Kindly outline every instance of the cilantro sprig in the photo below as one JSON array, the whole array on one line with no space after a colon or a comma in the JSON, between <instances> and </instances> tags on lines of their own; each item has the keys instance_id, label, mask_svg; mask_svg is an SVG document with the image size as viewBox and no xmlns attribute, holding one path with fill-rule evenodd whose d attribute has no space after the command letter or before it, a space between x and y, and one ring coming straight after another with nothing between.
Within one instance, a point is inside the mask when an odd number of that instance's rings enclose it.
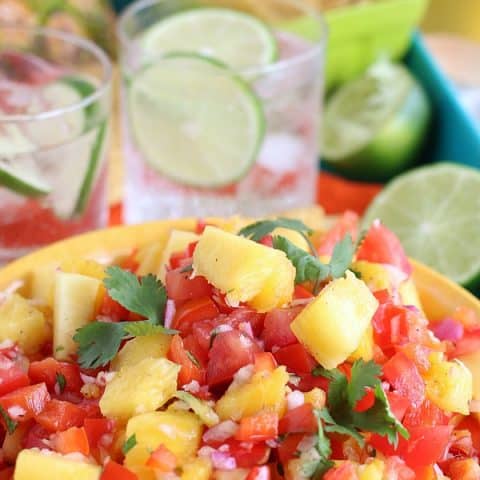
<instances>
[{"instance_id":1,"label":"cilantro sprig","mask_svg":"<svg viewBox=\"0 0 480 480\"><path fill-rule=\"evenodd\" d=\"M166 329L163 325L167 298L165 287L154 275L148 275L138 279L136 275L117 266L113 266L106 269L107 276L103 282L110 296L125 308L146 318L146 321L110 323L98 321L89 324L77 330L73 338L78 345L78 360L81 366L87 368L95 368L106 365L117 353L123 340L134 337L153 335L157 333L175 334L175 330Z\"/></svg>"},{"instance_id":2,"label":"cilantro sprig","mask_svg":"<svg viewBox=\"0 0 480 480\"><path fill-rule=\"evenodd\" d=\"M372 361L366 362L360 359L353 364L350 381L339 369L326 370L318 366L312 373L317 376L323 376L331 380L328 391L328 411L322 412L322 418L325 423L325 431L346 434L355 438L361 446L365 443L361 432L366 431L386 436L390 444L398 446L398 434L408 439L409 433L393 414L380 381L381 367ZM354 410L355 405L365 394L367 388L372 388L375 399L373 406L366 411L358 412Z\"/></svg>"},{"instance_id":3,"label":"cilantro sprig","mask_svg":"<svg viewBox=\"0 0 480 480\"><path fill-rule=\"evenodd\" d=\"M122 453L125 455L137 445L137 441L136 436L135 434L132 434L124 443L122 446Z\"/></svg>"},{"instance_id":4,"label":"cilantro sprig","mask_svg":"<svg viewBox=\"0 0 480 480\"><path fill-rule=\"evenodd\" d=\"M263 220L249 225L241 229L238 234L257 242L266 236L272 233L276 228L284 228L295 231L306 237L307 242L309 242L308 236L312 234L313 230L308 227L300 220L280 217L274 220Z\"/></svg>"},{"instance_id":5,"label":"cilantro sprig","mask_svg":"<svg viewBox=\"0 0 480 480\"><path fill-rule=\"evenodd\" d=\"M14 433L18 425L18 422L14 421L10 416L6 410L0 405L0 414L3 420L8 434L10 434L10 435Z\"/></svg>"}]
</instances>

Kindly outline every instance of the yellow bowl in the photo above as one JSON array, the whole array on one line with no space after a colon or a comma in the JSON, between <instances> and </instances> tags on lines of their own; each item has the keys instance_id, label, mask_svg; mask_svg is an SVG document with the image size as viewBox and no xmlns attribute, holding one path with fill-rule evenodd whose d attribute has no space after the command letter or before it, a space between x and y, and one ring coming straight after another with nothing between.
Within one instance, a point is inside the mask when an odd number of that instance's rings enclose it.
<instances>
[{"instance_id":1,"label":"yellow bowl","mask_svg":"<svg viewBox=\"0 0 480 480\"><path fill-rule=\"evenodd\" d=\"M152 242L165 240L171 230L176 229L193 230L197 222L193 219L181 219L183 220L161 221L137 225L116 227L89 233L71 238L51 245L19 259L9 264L0 270L0 290L4 289L17 280L22 280L28 290L32 271L42 266L54 263L59 263L64 259L78 256L96 258L106 258L127 253L136 247L140 247ZM458 306L463 306L471 308L480 316L480 301L470 293L440 274L418 262L412 261L414 268L414 278L424 310L428 318L434 320L449 315ZM224 223L220 219L215 223Z\"/></svg>"}]
</instances>

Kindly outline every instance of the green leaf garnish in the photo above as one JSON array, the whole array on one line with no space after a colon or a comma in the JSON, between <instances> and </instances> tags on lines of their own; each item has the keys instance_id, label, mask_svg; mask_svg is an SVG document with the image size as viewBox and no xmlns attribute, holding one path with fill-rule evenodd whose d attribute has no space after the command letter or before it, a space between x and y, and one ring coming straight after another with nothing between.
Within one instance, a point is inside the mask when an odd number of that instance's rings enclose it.
<instances>
[{"instance_id":1,"label":"green leaf garnish","mask_svg":"<svg viewBox=\"0 0 480 480\"><path fill-rule=\"evenodd\" d=\"M10 416L6 410L0 405L0 414L4 421L7 431L10 435L14 433L18 425L18 422L14 421Z\"/></svg>"},{"instance_id":2,"label":"green leaf garnish","mask_svg":"<svg viewBox=\"0 0 480 480\"><path fill-rule=\"evenodd\" d=\"M64 375L62 373L56 372L56 382L59 388L60 393L63 393L66 387L66 379Z\"/></svg>"},{"instance_id":3,"label":"green leaf garnish","mask_svg":"<svg viewBox=\"0 0 480 480\"><path fill-rule=\"evenodd\" d=\"M136 435L134 434L132 434L124 443L122 447L122 453L125 455L132 449L136 446L137 442Z\"/></svg>"},{"instance_id":4,"label":"green leaf garnish","mask_svg":"<svg viewBox=\"0 0 480 480\"><path fill-rule=\"evenodd\" d=\"M305 236L310 235L314 232L300 220L280 217L274 220L263 220L249 225L241 229L238 234L257 242L266 236L272 233L276 228L284 228L295 231Z\"/></svg>"},{"instance_id":5,"label":"green leaf garnish","mask_svg":"<svg viewBox=\"0 0 480 480\"><path fill-rule=\"evenodd\" d=\"M116 266L106 268L107 277L104 281L108 294L125 308L148 319L144 321L111 323L96 321L78 329L73 338L78 344L78 361L83 368L96 368L105 365L113 359L117 353L123 340L133 337L153 335L158 333L173 334L178 333L174 330L166 329L163 325L167 296L165 287L151 274L138 279L136 275Z\"/></svg>"}]
</instances>

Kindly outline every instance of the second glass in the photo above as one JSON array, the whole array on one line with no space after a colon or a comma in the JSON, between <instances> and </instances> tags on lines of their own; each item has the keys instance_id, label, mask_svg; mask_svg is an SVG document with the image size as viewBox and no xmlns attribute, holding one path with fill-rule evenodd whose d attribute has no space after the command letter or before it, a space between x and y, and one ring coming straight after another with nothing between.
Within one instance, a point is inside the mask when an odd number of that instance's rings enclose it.
<instances>
[{"instance_id":1,"label":"second glass","mask_svg":"<svg viewBox=\"0 0 480 480\"><path fill-rule=\"evenodd\" d=\"M143 0L132 5L122 16L119 23L123 84L123 118L126 171L125 214L128 223L171 217L243 214L256 216L311 204L315 199L318 150L317 138L320 113L326 33L322 19L312 10L293 0L270 0L266 2L247 0Z\"/></svg>"}]
</instances>

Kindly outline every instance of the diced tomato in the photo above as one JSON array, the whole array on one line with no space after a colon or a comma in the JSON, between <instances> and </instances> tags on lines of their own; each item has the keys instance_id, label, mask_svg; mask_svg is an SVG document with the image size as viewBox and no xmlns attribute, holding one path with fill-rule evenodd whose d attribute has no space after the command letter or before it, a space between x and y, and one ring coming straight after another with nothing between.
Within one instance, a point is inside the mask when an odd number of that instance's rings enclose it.
<instances>
[{"instance_id":1,"label":"diced tomato","mask_svg":"<svg viewBox=\"0 0 480 480\"><path fill-rule=\"evenodd\" d=\"M294 294L294 299L298 300L301 299L307 299L314 298L314 297L313 293L304 286L300 285L295 285Z\"/></svg>"},{"instance_id":2,"label":"diced tomato","mask_svg":"<svg viewBox=\"0 0 480 480\"><path fill-rule=\"evenodd\" d=\"M222 317L220 315L216 320L210 319L205 320L195 323L192 327L192 335L198 345L198 348L202 350L207 357L213 340L212 333L218 325L218 323Z\"/></svg>"},{"instance_id":3,"label":"diced tomato","mask_svg":"<svg viewBox=\"0 0 480 480\"><path fill-rule=\"evenodd\" d=\"M261 336L265 343L265 349L271 351L274 346L279 347L283 347L299 342L289 327L290 325L303 308L300 306L290 308L270 310L265 317L264 328Z\"/></svg>"},{"instance_id":4,"label":"diced tomato","mask_svg":"<svg viewBox=\"0 0 480 480\"><path fill-rule=\"evenodd\" d=\"M207 226L212 224L207 223L205 220L201 219L200 218L197 222L196 226L195 231L198 235L201 235Z\"/></svg>"},{"instance_id":5,"label":"diced tomato","mask_svg":"<svg viewBox=\"0 0 480 480\"><path fill-rule=\"evenodd\" d=\"M369 410L375 403L376 398L373 389L369 388L367 388L365 392L365 395L358 401L357 402L354 408L355 411L360 413Z\"/></svg>"},{"instance_id":6,"label":"diced tomato","mask_svg":"<svg viewBox=\"0 0 480 480\"><path fill-rule=\"evenodd\" d=\"M415 363L421 373L425 373L430 367L429 356L431 352L431 349L422 345L415 343L409 343L398 348L397 350L403 353Z\"/></svg>"},{"instance_id":7,"label":"diced tomato","mask_svg":"<svg viewBox=\"0 0 480 480\"><path fill-rule=\"evenodd\" d=\"M13 479L14 467L8 467L0 469L0 480L11 480Z\"/></svg>"},{"instance_id":8,"label":"diced tomato","mask_svg":"<svg viewBox=\"0 0 480 480\"><path fill-rule=\"evenodd\" d=\"M36 448L41 449L52 449L49 440L51 433L46 430L41 426L37 424L34 424L33 427L28 430L24 438L22 443L22 447L26 449Z\"/></svg>"},{"instance_id":9,"label":"diced tomato","mask_svg":"<svg viewBox=\"0 0 480 480\"><path fill-rule=\"evenodd\" d=\"M242 324L249 323L254 335L255 336L259 336L264 328L264 323L265 315L257 312L249 308L245 307L236 308L236 309L229 313L227 317L220 322L221 323L230 325L234 328L242 330Z\"/></svg>"},{"instance_id":10,"label":"diced tomato","mask_svg":"<svg viewBox=\"0 0 480 480\"><path fill-rule=\"evenodd\" d=\"M359 216L355 213L351 211L346 211L329 231L327 232L318 248L319 255L331 256L333 252L335 245L345 237L345 235L350 234L353 240L355 241L358 235Z\"/></svg>"},{"instance_id":11,"label":"diced tomato","mask_svg":"<svg viewBox=\"0 0 480 480\"><path fill-rule=\"evenodd\" d=\"M103 436L112 433L115 427L115 423L113 420L104 418L86 418L84 422L84 428L89 442L90 448L97 447Z\"/></svg>"},{"instance_id":12,"label":"diced tomato","mask_svg":"<svg viewBox=\"0 0 480 480\"><path fill-rule=\"evenodd\" d=\"M254 355L261 350L250 336L236 330L219 333L214 339L209 354L209 360L207 368L207 382L210 386L222 384L231 380L236 372L241 368L249 364L254 364Z\"/></svg>"},{"instance_id":13,"label":"diced tomato","mask_svg":"<svg viewBox=\"0 0 480 480\"><path fill-rule=\"evenodd\" d=\"M460 429L466 429L470 432L474 448L478 451L480 450L480 424L477 419L472 416L467 416L469 417L464 417L460 423L457 428Z\"/></svg>"},{"instance_id":14,"label":"diced tomato","mask_svg":"<svg viewBox=\"0 0 480 480\"><path fill-rule=\"evenodd\" d=\"M184 347L187 351L191 352L195 359L197 359L203 369L207 365L208 361L208 353L209 349L208 347L204 348L198 341L194 334L190 334L183 338Z\"/></svg>"},{"instance_id":15,"label":"diced tomato","mask_svg":"<svg viewBox=\"0 0 480 480\"><path fill-rule=\"evenodd\" d=\"M390 265L399 269L407 275L410 276L412 272L412 267L408 259L404 249L396 235L379 221L375 221L370 227L357 252L357 260L365 260L371 262Z\"/></svg>"},{"instance_id":16,"label":"diced tomato","mask_svg":"<svg viewBox=\"0 0 480 480\"><path fill-rule=\"evenodd\" d=\"M391 410L395 417L400 421L402 421L406 412L410 405L410 402L408 398L401 395L395 392L387 392L386 394L389 404Z\"/></svg>"},{"instance_id":17,"label":"diced tomato","mask_svg":"<svg viewBox=\"0 0 480 480\"><path fill-rule=\"evenodd\" d=\"M471 308L464 306L457 306L452 314L452 318L457 321L460 322L467 331L472 331L476 330L480 328L480 318L477 314L476 311Z\"/></svg>"},{"instance_id":18,"label":"diced tomato","mask_svg":"<svg viewBox=\"0 0 480 480\"><path fill-rule=\"evenodd\" d=\"M305 435L300 433L289 434L281 441L277 451L278 457L280 462L285 466L287 465L288 461L296 457L296 453L298 450L298 446L301 441Z\"/></svg>"},{"instance_id":19,"label":"diced tomato","mask_svg":"<svg viewBox=\"0 0 480 480\"><path fill-rule=\"evenodd\" d=\"M277 367L277 363L273 355L269 352L261 352L254 355L254 364L255 372L267 371L271 372Z\"/></svg>"},{"instance_id":20,"label":"diced tomato","mask_svg":"<svg viewBox=\"0 0 480 480\"><path fill-rule=\"evenodd\" d=\"M101 476L99 480L138 480L137 475L121 465L111 460L110 459L105 466Z\"/></svg>"},{"instance_id":21,"label":"diced tomato","mask_svg":"<svg viewBox=\"0 0 480 480\"><path fill-rule=\"evenodd\" d=\"M413 470L415 474L415 480L437 480L437 476L434 469L432 465L418 467L414 469Z\"/></svg>"},{"instance_id":22,"label":"diced tomato","mask_svg":"<svg viewBox=\"0 0 480 480\"><path fill-rule=\"evenodd\" d=\"M414 362L412 361L402 353L397 353L388 361L383 366L383 372L385 377L397 393L408 398L414 407L419 406L425 397L425 384Z\"/></svg>"},{"instance_id":23,"label":"diced tomato","mask_svg":"<svg viewBox=\"0 0 480 480\"><path fill-rule=\"evenodd\" d=\"M0 397L0 404L9 414L14 420L25 421L30 419L42 412L50 398L48 391L44 383L33 385L21 388Z\"/></svg>"},{"instance_id":24,"label":"diced tomato","mask_svg":"<svg viewBox=\"0 0 480 480\"><path fill-rule=\"evenodd\" d=\"M451 480L476 480L480 479L480 466L477 460L471 458L467 459L460 459L450 462L447 474Z\"/></svg>"},{"instance_id":25,"label":"diced tomato","mask_svg":"<svg viewBox=\"0 0 480 480\"><path fill-rule=\"evenodd\" d=\"M102 416L101 411L99 405L99 399L87 399L83 398L79 403L73 402L81 409L85 412L86 418L101 418Z\"/></svg>"},{"instance_id":26,"label":"diced tomato","mask_svg":"<svg viewBox=\"0 0 480 480\"><path fill-rule=\"evenodd\" d=\"M137 258L138 249L134 248L127 257L126 257L121 261L120 265L122 269L127 270L133 273L134 272L138 269L139 265Z\"/></svg>"},{"instance_id":27,"label":"diced tomato","mask_svg":"<svg viewBox=\"0 0 480 480\"><path fill-rule=\"evenodd\" d=\"M180 365L181 369L178 378L178 384L180 387L194 381L201 383L199 384L205 383L205 370L201 368L201 366L191 352L188 352L184 347L183 340L179 335L175 335L172 339L167 356L170 360Z\"/></svg>"},{"instance_id":28,"label":"diced tomato","mask_svg":"<svg viewBox=\"0 0 480 480\"><path fill-rule=\"evenodd\" d=\"M176 311L172 326L172 328L180 331L184 335L192 334L192 325L197 322L207 319L213 319L219 315L219 311L216 305L211 298L207 297L190 300L182 304Z\"/></svg>"},{"instance_id":29,"label":"diced tomato","mask_svg":"<svg viewBox=\"0 0 480 480\"><path fill-rule=\"evenodd\" d=\"M429 400L426 399L417 407L410 405L406 412L403 421L404 425L408 428L412 427L425 426L447 425L451 417Z\"/></svg>"},{"instance_id":30,"label":"diced tomato","mask_svg":"<svg viewBox=\"0 0 480 480\"><path fill-rule=\"evenodd\" d=\"M82 426L86 417L86 412L80 407L69 402L54 399L47 403L43 411L36 416L36 420L42 427L51 432L63 431L75 426L78 427Z\"/></svg>"},{"instance_id":31,"label":"diced tomato","mask_svg":"<svg viewBox=\"0 0 480 480\"><path fill-rule=\"evenodd\" d=\"M90 454L90 448L88 438L85 429L82 427L72 427L64 431L59 432L55 435L54 442L55 450L62 454L67 454L77 452L87 456Z\"/></svg>"},{"instance_id":32,"label":"diced tomato","mask_svg":"<svg viewBox=\"0 0 480 480\"><path fill-rule=\"evenodd\" d=\"M239 442L234 440L226 443L229 447L229 451L233 458L235 458L238 468L252 468L258 465L262 465L268 460L270 453L270 448L263 443L257 442Z\"/></svg>"},{"instance_id":33,"label":"diced tomato","mask_svg":"<svg viewBox=\"0 0 480 480\"><path fill-rule=\"evenodd\" d=\"M258 466L251 469L246 478L246 480L270 480L271 478L270 470L268 466Z\"/></svg>"},{"instance_id":34,"label":"diced tomato","mask_svg":"<svg viewBox=\"0 0 480 480\"><path fill-rule=\"evenodd\" d=\"M19 363L9 359L3 355L0 355L0 396L11 392L20 388L28 386L30 382L28 375Z\"/></svg>"},{"instance_id":35,"label":"diced tomato","mask_svg":"<svg viewBox=\"0 0 480 480\"><path fill-rule=\"evenodd\" d=\"M168 271L166 275L166 286L168 297L176 302L184 302L188 300L197 299L205 297L211 297L212 293L212 287L204 277L198 276L194 278L190 278L190 272L181 272L182 268Z\"/></svg>"},{"instance_id":36,"label":"diced tomato","mask_svg":"<svg viewBox=\"0 0 480 480\"><path fill-rule=\"evenodd\" d=\"M264 411L252 416L242 418L238 429L235 435L236 439L243 442L254 442L270 440L276 438L278 434L278 425L279 421L277 412L272 412Z\"/></svg>"},{"instance_id":37,"label":"diced tomato","mask_svg":"<svg viewBox=\"0 0 480 480\"><path fill-rule=\"evenodd\" d=\"M109 318L113 322L118 322L122 320L127 320L129 317L129 311L119 303L115 300L106 292L103 297L102 303L99 310L99 315Z\"/></svg>"},{"instance_id":38,"label":"diced tomato","mask_svg":"<svg viewBox=\"0 0 480 480\"><path fill-rule=\"evenodd\" d=\"M320 376L315 376L311 374L305 374L300 377L300 381L298 385L298 389L303 392L307 392L315 388L319 388L327 392L330 381L324 377Z\"/></svg>"},{"instance_id":39,"label":"diced tomato","mask_svg":"<svg viewBox=\"0 0 480 480\"><path fill-rule=\"evenodd\" d=\"M169 260L169 265L170 269L176 269L180 268L185 267L192 264L192 259L187 250L183 250L185 251L178 252L174 252L171 256Z\"/></svg>"},{"instance_id":40,"label":"diced tomato","mask_svg":"<svg viewBox=\"0 0 480 480\"><path fill-rule=\"evenodd\" d=\"M454 348L449 354L449 358L455 358L472 353L476 352L480 350L480 330L470 332L466 332L462 338L454 343Z\"/></svg>"},{"instance_id":41,"label":"diced tomato","mask_svg":"<svg viewBox=\"0 0 480 480\"><path fill-rule=\"evenodd\" d=\"M65 379L65 391L78 393L83 385L80 375L80 368L75 364L64 362L60 362L51 357L43 360L33 362L30 364L28 373L33 383L39 383L44 382L51 393L53 392L56 384L57 384L57 375L62 375Z\"/></svg>"},{"instance_id":42,"label":"diced tomato","mask_svg":"<svg viewBox=\"0 0 480 480\"><path fill-rule=\"evenodd\" d=\"M274 356L278 364L286 366L288 371L298 375L309 374L317 366L317 362L315 360L301 344L297 343L278 349L280 350L275 351Z\"/></svg>"},{"instance_id":43,"label":"diced tomato","mask_svg":"<svg viewBox=\"0 0 480 480\"><path fill-rule=\"evenodd\" d=\"M288 411L279 421L279 434L306 433L315 434L318 430L318 423L313 412L313 406L309 403L304 403L304 404Z\"/></svg>"},{"instance_id":44,"label":"diced tomato","mask_svg":"<svg viewBox=\"0 0 480 480\"><path fill-rule=\"evenodd\" d=\"M403 460L396 456L386 458L385 465L385 478L394 480L417 480L416 477L415 472L406 465Z\"/></svg>"},{"instance_id":45,"label":"diced tomato","mask_svg":"<svg viewBox=\"0 0 480 480\"><path fill-rule=\"evenodd\" d=\"M339 467L332 468L323 476L324 480L358 480L358 475L357 475L355 467L353 463L348 461L342 463Z\"/></svg>"},{"instance_id":46,"label":"diced tomato","mask_svg":"<svg viewBox=\"0 0 480 480\"><path fill-rule=\"evenodd\" d=\"M152 468L160 472L173 472L177 465L177 459L174 453L173 453L167 448L162 444L154 450L151 454L146 463L147 466Z\"/></svg>"}]
</instances>

